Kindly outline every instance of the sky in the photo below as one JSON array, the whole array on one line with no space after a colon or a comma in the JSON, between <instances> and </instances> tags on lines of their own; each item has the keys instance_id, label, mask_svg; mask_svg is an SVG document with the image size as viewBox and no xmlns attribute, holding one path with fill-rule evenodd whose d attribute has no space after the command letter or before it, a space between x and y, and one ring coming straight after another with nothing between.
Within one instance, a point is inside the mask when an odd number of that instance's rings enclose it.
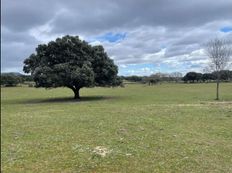
<instances>
[{"instance_id":1,"label":"sky","mask_svg":"<svg viewBox=\"0 0 232 173\"><path fill-rule=\"evenodd\" d=\"M45 43L65 35L77 35L82 39L93 45L103 45L107 53L119 67L119 75L150 75L159 72L165 73L180 72L184 74L189 71L203 72L207 65L209 60L204 51L204 45L210 40L215 38L232 39L232 0L189 0L100 0L1 0L1 72L22 72L23 64L24 59L28 57L34 52L38 44Z\"/></svg>"}]
</instances>

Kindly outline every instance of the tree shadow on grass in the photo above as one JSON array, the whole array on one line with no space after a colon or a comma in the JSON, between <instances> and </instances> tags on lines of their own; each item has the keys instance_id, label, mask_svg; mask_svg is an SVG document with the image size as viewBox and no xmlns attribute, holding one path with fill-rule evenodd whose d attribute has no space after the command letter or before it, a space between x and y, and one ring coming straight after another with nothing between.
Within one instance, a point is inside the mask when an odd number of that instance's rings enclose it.
<instances>
[{"instance_id":1,"label":"tree shadow on grass","mask_svg":"<svg viewBox=\"0 0 232 173\"><path fill-rule=\"evenodd\" d=\"M115 96L83 96L79 99L74 99L73 97L69 97L51 98L46 98L42 99L42 98L29 99L25 100L16 100L11 102L11 104L33 104L50 103L75 103L90 102L94 102L108 100L114 99L118 99L121 97Z\"/></svg>"}]
</instances>

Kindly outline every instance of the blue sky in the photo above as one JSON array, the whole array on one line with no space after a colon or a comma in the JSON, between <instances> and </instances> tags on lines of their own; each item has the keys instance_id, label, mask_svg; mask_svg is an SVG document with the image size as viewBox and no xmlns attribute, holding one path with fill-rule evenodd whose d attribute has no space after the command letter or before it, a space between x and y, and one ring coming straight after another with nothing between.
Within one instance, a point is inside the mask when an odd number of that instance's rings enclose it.
<instances>
[{"instance_id":1,"label":"blue sky","mask_svg":"<svg viewBox=\"0 0 232 173\"><path fill-rule=\"evenodd\" d=\"M224 33L231 32L232 32L232 26L224 26L226 27L223 27L219 30L222 32L226 32Z\"/></svg>"},{"instance_id":2,"label":"blue sky","mask_svg":"<svg viewBox=\"0 0 232 173\"><path fill-rule=\"evenodd\" d=\"M95 37L95 40L99 41L103 41L114 42L120 41L124 39L125 39L126 35L126 33L117 33L109 32L105 34L100 36Z\"/></svg>"}]
</instances>

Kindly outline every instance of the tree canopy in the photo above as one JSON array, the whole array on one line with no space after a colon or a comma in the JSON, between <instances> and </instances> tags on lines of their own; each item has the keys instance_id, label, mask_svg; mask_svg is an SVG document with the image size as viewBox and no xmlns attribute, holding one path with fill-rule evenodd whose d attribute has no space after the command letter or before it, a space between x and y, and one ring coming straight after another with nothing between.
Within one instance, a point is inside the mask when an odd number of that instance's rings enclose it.
<instances>
[{"instance_id":1,"label":"tree canopy","mask_svg":"<svg viewBox=\"0 0 232 173\"><path fill-rule=\"evenodd\" d=\"M52 41L47 44L43 44L39 45L36 49L36 53L31 54L24 62L24 67L23 69L25 73L31 73L32 76L35 82L35 87L55 88L56 87L67 87L73 90L75 97L73 98L80 98L79 93L80 88L86 87L101 86L117 86L121 84L121 80L117 75L118 71L118 67L114 63L112 59L110 59L102 46L92 46L85 41L80 40L78 36L70 36L68 35L61 38L58 38L54 41Z\"/></svg>"}]
</instances>

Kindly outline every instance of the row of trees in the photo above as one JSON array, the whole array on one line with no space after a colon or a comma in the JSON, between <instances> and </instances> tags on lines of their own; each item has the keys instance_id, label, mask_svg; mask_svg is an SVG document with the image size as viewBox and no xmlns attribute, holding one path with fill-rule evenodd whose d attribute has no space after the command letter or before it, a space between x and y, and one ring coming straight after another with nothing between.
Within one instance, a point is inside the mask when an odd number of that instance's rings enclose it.
<instances>
[{"instance_id":1,"label":"row of trees","mask_svg":"<svg viewBox=\"0 0 232 173\"><path fill-rule=\"evenodd\" d=\"M182 77L182 73L178 72L175 72L171 73L157 73L150 76L135 76L137 75L129 76L121 76L122 79L125 80L132 82L136 82L147 83L153 84L164 81L171 82L177 82L181 81Z\"/></svg>"},{"instance_id":2,"label":"row of trees","mask_svg":"<svg viewBox=\"0 0 232 173\"><path fill-rule=\"evenodd\" d=\"M188 72L184 77L182 77L182 73L178 72L167 74L169 73L157 73L150 76L135 76L137 75L129 76L119 76L120 80L124 80L132 82L146 83L150 85L156 84L162 82L183 82L187 83L210 82L215 82L217 79L217 72L207 73ZM6 86L15 86L20 83L31 82L33 82L33 79L31 75L25 75L13 73L5 73L1 74L1 85ZM223 81L232 81L232 71L228 70L222 70L219 72L220 76L220 80Z\"/></svg>"},{"instance_id":3,"label":"row of trees","mask_svg":"<svg viewBox=\"0 0 232 173\"><path fill-rule=\"evenodd\" d=\"M159 83L160 82L183 82L188 83L207 82L215 82L217 79L217 72L207 73L188 72L184 77L182 77L182 73L178 72L175 72L170 74L166 73L157 73L150 76L134 76L136 75L130 76L121 76L122 79L128 81L133 82L146 83L150 84L150 85ZM219 70L220 80L223 81L232 81L232 71L228 70L221 70L220 72Z\"/></svg>"},{"instance_id":4,"label":"row of trees","mask_svg":"<svg viewBox=\"0 0 232 173\"><path fill-rule=\"evenodd\" d=\"M185 83L190 82L190 83L201 82L205 82L216 81L217 79L218 73L220 77L221 82L222 81L232 81L232 71L228 70L222 70L218 72L215 72L217 71L210 73L205 73L201 74L203 73L192 72L188 72L182 79Z\"/></svg>"},{"instance_id":5,"label":"row of trees","mask_svg":"<svg viewBox=\"0 0 232 173\"><path fill-rule=\"evenodd\" d=\"M1 86L12 87L18 85L20 83L28 82L32 82L33 80L32 76L28 75L24 75L17 73L2 73L1 76Z\"/></svg>"}]
</instances>

